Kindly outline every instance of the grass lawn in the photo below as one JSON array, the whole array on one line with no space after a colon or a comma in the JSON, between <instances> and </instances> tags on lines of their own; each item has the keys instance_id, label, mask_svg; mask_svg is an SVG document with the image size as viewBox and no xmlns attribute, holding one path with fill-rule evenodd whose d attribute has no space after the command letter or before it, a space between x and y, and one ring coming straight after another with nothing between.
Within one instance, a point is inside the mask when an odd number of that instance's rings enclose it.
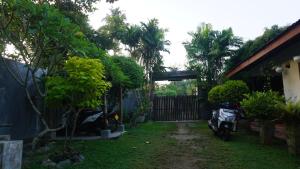
<instances>
[{"instance_id":1,"label":"grass lawn","mask_svg":"<svg viewBox=\"0 0 300 169\"><path fill-rule=\"evenodd\" d=\"M299 158L288 154L286 148L282 142L278 142L271 146L264 146L259 144L258 136L251 134L247 134L243 132L236 133L231 141L225 142L214 136L207 126L206 122L202 122L189 125L189 131L196 136L189 144L180 144L173 138L169 137L176 129L176 123L158 123L150 122L133 129L129 129L125 135L116 140L107 140L74 142L74 146L83 153L86 159L82 163L65 168L68 169L161 169L168 168L168 159L172 159L172 155L177 157L187 152L193 157L197 158L196 166L202 169L292 169L296 169L300 168L299 162ZM41 165L42 159L46 159L47 154L38 153L28 158L24 168L27 169L44 169ZM58 142L56 148L61 147ZM145 144L147 140L151 144Z\"/></svg>"},{"instance_id":2,"label":"grass lawn","mask_svg":"<svg viewBox=\"0 0 300 169\"><path fill-rule=\"evenodd\" d=\"M176 124L152 123L151 122L142 125L137 128L133 129L129 129L127 133L120 138L115 140L82 141L73 143L77 148L77 150L81 150L86 159L80 164L71 166L65 169L151 169L158 165L159 154L160 150L166 149L176 143L175 140L166 137L167 134L171 132L176 128ZM25 169L44 169L41 165L41 160L46 158L47 154L42 154L40 152L27 160L31 162L25 166ZM146 140L150 142L150 144L145 144Z\"/></svg>"},{"instance_id":3,"label":"grass lawn","mask_svg":"<svg viewBox=\"0 0 300 169\"><path fill-rule=\"evenodd\" d=\"M201 123L191 128L193 131L198 133L206 137L205 139L200 139L196 141L202 142L205 141L205 143L198 143L205 147L195 152L202 158L205 159L202 163L203 168L216 169L279 169L300 169L300 162L299 158L288 154L287 149L284 143L279 141L275 142L273 146L268 146L260 145L258 136L240 131L239 133L235 133L231 141L225 142L214 136L208 128L206 123Z\"/></svg>"}]
</instances>

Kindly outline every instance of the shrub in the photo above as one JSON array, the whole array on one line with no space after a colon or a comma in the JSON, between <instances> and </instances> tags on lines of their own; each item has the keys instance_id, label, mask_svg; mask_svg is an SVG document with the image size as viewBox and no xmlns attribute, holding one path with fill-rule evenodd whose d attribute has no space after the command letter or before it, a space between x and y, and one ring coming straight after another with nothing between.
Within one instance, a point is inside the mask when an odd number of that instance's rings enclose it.
<instances>
[{"instance_id":1,"label":"shrub","mask_svg":"<svg viewBox=\"0 0 300 169\"><path fill-rule=\"evenodd\" d=\"M120 68L126 77L126 78L123 83L122 86L128 89L133 89L141 87L144 81L144 77L143 68L136 63L132 58L121 56L115 56L113 57L112 58L113 62Z\"/></svg>"},{"instance_id":2,"label":"shrub","mask_svg":"<svg viewBox=\"0 0 300 169\"><path fill-rule=\"evenodd\" d=\"M286 103L280 102L275 106L277 107L279 112L281 113L281 117L284 121L289 122L296 122L300 121L300 101L296 102L297 103L289 101Z\"/></svg>"},{"instance_id":3,"label":"shrub","mask_svg":"<svg viewBox=\"0 0 300 169\"><path fill-rule=\"evenodd\" d=\"M63 68L64 70L64 76L58 75L47 78L46 85L48 92L46 99L47 103L51 106L62 107L66 106L70 106L75 109L86 108L95 108L102 104L102 97L106 91L110 88L111 84L105 80L104 71L104 67L101 62L97 59L92 59L76 57L70 57L65 63Z\"/></svg>"},{"instance_id":4,"label":"shrub","mask_svg":"<svg viewBox=\"0 0 300 169\"><path fill-rule=\"evenodd\" d=\"M223 96L224 90L224 86L222 85L218 85L214 87L209 91L208 96L208 98L209 102L213 104L217 104L221 103L225 100Z\"/></svg>"},{"instance_id":5,"label":"shrub","mask_svg":"<svg viewBox=\"0 0 300 169\"><path fill-rule=\"evenodd\" d=\"M240 80L232 80L230 81L225 82L224 87L224 96L223 96L226 101L233 103L238 103L244 99L246 93L247 95L250 91L246 83Z\"/></svg>"},{"instance_id":6,"label":"shrub","mask_svg":"<svg viewBox=\"0 0 300 169\"><path fill-rule=\"evenodd\" d=\"M275 118L275 117L279 115L278 113L277 104L284 101L283 97L278 94L280 93L271 91L266 91L268 92L255 92L251 94L247 94L245 99L243 99L240 103L242 107L245 111L247 117L252 118L256 118L262 120L271 120Z\"/></svg>"},{"instance_id":7,"label":"shrub","mask_svg":"<svg viewBox=\"0 0 300 169\"><path fill-rule=\"evenodd\" d=\"M245 94L249 93L249 89L245 82L238 80L230 80L221 85L216 86L210 90L208 94L208 101L214 104L219 104L223 102L238 103L245 97Z\"/></svg>"}]
</instances>

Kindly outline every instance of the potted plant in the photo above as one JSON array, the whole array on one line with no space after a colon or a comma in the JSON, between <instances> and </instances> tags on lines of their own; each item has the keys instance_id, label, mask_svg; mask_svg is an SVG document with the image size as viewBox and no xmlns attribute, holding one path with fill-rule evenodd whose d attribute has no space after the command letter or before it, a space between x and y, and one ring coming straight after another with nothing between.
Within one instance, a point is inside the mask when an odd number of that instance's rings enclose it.
<instances>
[{"instance_id":1,"label":"potted plant","mask_svg":"<svg viewBox=\"0 0 300 169\"><path fill-rule=\"evenodd\" d=\"M251 94L245 94L246 98L241 101L240 103L242 107L245 111L247 117L249 118L256 119L259 121L260 125L260 139L262 144L271 144L272 142L272 138L274 134L274 127L273 120L277 118L278 116L278 111L276 107L276 104L284 101L283 97L279 95L279 93L271 91L266 91L268 92L255 92Z\"/></svg>"},{"instance_id":2,"label":"potted plant","mask_svg":"<svg viewBox=\"0 0 300 169\"><path fill-rule=\"evenodd\" d=\"M293 154L298 155L300 154L300 123L299 125L300 119L300 101L296 102L293 102L289 101L286 103L279 103L278 102L277 107L281 113L281 118L285 123L286 128L287 140L288 149L289 153Z\"/></svg>"},{"instance_id":3,"label":"potted plant","mask_svg":"<svg viewBox=\"0 0 300 169\"><path fill-rule=\"evenodd\" d=\"M144 97L141 102L138 109L138 115L136 119L136 122L139 123L143 123L145 121L147 112L149 111L150 103L146 97Z\"/></svg>"}]
</instances>

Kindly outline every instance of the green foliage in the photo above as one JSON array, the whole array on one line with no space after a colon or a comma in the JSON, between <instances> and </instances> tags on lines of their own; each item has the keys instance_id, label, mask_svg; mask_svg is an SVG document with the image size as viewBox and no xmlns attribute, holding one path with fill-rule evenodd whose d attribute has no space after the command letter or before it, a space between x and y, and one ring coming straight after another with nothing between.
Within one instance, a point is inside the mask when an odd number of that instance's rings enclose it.
<instances>
[{"instance_id":1,"label":"green foliage","mask_svg":"<svg viewBox=\"0 0 300 169\"><path fill-rule=\"evenodd\" d=\"M273 39L281 33L286 29L286 26L282 27L279 27L278 25L274 25L270 28L266 28L263 34L263 35L260 36L254 39L255 40L250 40L243 44L242 47L237 50L236 54L233 55L226 63L226 70L229 70L234 67L238 64L245 60L251 56L257 51L261 48L268 42Z\"/></svg>"},{"instance_id":2,"label":"green foliage","mask_svg":"<svg viewBox=\"0 0 300 169\"><path fill-rule=\"evenodd\" d=\"M169 96L186 95L194 95L197 89L197 87L196 80L188 80L184 81L180 81L172 82L170 84L158 86L155 89L155 94L158 96Z\"/></svg>"},{"instance_id":3,"label":"green foliage","mask_svg":"<svg viewBox=\"0 0 300 169\"><path fill-rule=\"evenodd\" d=\"M133 89L141 87L144 81L144 75L142 67L140 66L131 58L126 57L122 56L116 56L112 57L113 62L120 68L126 77L126 78L123 83L122 86L128 89Z\"/></svg>"},{"instance_id":4,"label":"green foliage","mask_svg":"<svg viewBox=\"0 0 300 169\"><path fill-rule=\"evenodd\" d=\"M216 105L227 101L225 100L224 96L225 90L223 85L218 85L214 87L209 91L208 96L208 101L211 103Z\"/></svg>"},{"instance_id":5,"label":"green foliage","mask_svg":"<svg viewBox=\"0 0 300 169\"><path fill-rule=\"evenodd\" d=\"M74 57L70 57L64 65L65 76L55 76L47 78L46 85L48 92L46 99L49 104L59 105L61 106L66 105L70 105L76 108L94 108L100 105L102 102L101 96L110 88L110 84L105 81L104 70L103 66L98 59L93 59Z\"/></svg>"},{"instance_id":6,"label":"green foliage","mask_svg":"<svg viewBox=\"0 0 300 169\"><path fill-rule=\"evenodd\" d=\"M177 89L176 85L172 84L168 84L170 85L159 86L159 87L155 89L155 95L160 96L175 96L179 95L177 93Z\"/></svg>"},{"instance_id":7,"label":"green foliage","mask_svg":"<svg viewBox=\"0 0 300 169\"><path fill-rule=\"evenodd\" d=\"M225 98L230 102L235 103L239 103L244 97L244 95L249 93L250 91L246 83L240 80L230 80L224 83L225 93Z\"/></svg>"},{"instance_id":8,"label":"green foliage","mask_svg":"<svg viewBox=\"0 0 300 169\"><path fill-rule=\"evenodd\" d=\"M189 68L198 71L198 79L202 87L210 89L213 86L217 84L224 71L224 64L227 58L232 57L235 53L237 48L241 45L242 41L239 37L234 36L233 32L231 28L220 31L214 30L213 29L212 25L203 23L200 27L197 28L196 32L190 32L189 35L193 38L189 41L184 43L185 48L187 53L187 57L189 62Z\"/></svg>"},{"instance_id":9,"label":"green foliage","mask_svg":"<svg viewBox=\"0 0 300 169\"><path fill-rule=\"evenodd\" d=\"M56 1L58 0L44 0L43 2L48 2L46 3L54 4L56 8L58 8L61 10L66 10L75 12L79 13L80 12L84 13L85 12L92 12L96 9L93 5L97 2L101 1L99 0L82 0L78 1L62 0ZM112 3L118 0L106 0L106 2ZM41 2L40 0L33 0L34 2L41 3Z\"/></svg>"},{"instance_id":10,"label":"green foliage","mask_svg":"<svg viewBox=\"0 0 300 169\"><path fill-rule=\"evenodd\" d=\"M235 103L235 104L240 102L244 97L245 94L249 93L249 89L246 83L240 80L230 80L221 85L219 85L214 87L209 91L208 95L208 99L211 103L215 104L219 104L225 102Z\"/></svg>"},{"instance_id":11,"label":"green foliage","mask_svg":"<svg viewBox=\"0 0 300 169\"><path fill-rule=\"evenodd\" d=\"M120 46L119 48L120 42L122 39L123 41L126 32L127 26L128 24L124 21L126 21L126 17L119 8L114 8L116 9L111 9L111 14L106 16L104 20L105 20L105 25L99 28L97 32L98 32L100 39L107 39L104 41L98 41L99 45L103 47L107 50L113 50L115 53L120 51Z\"/></svg>"},{"instance_id":12,"label":"green foliage","mask_svg":"<svg viewBox=\"0 0 300 169\"><path fill-rule=\"evenodd\" d=\"M287 122L293 122L291 121L299 122L300 120L300 101L296 102L294 102L288 101L287 103L279 102L276 106L276 107L281 114L281 117Z\"/></svg>"},{"instance_id":13,"label":"green foliage","mask_svg":"<svg viewBox=\"0 0 300 169\"><path fill-rule=\"evenodd\" d=\"M247 116L250 118L255 118L263 120L271 120L279 116L279 111L277 108L276 104L277 104L284 101L283 97L279 95L279 93L271 91L266 91L268 92L255 92L251 94L247 94L245 99L243 99L240 103L242 107L245 111Z\"/></svg>"},{"instance_id":14,"label":"green foliage","mask_svg":"<svg viewBox=\"0 0 300 169\"><path fill-rule=\"evenodd\" d=\"M160 71L164 71L164 68L162 67L163 63L161 52L170 52L165 48L171 44L168 40L165 40L165 33L168 31L159 27L159 23L157 19L152 19L147 23L143 23L142 21L142 28L141 26L142 31L141 44L139 50L141 54L139 59L138 57L137 59L142 61L143 65L145 66L146 74L151 82L152 78L151 76L154 71L158 72Z\"/></svg>"},{"instance_id":15,"label":"green foliage","mask_svg":"<svg viewBox=\"0 0 300 169\"><path fill-rule=\"evenodd\" d=\"M127 50L130 52L131 56L132 57L136 58L138 57L137 55L138 51L135 49L138 49L141 39L142 35L142 31L140 26L138 25L129 25L126 29L124 36L121 41L122 41L122 43L128 46Z\"/></svg>"},{"instance_id":16,"label":"green foliage","mask_svg":"<svg viewBox=\"0 0 300 169\"><path fill-rule=\"evenodd\" d=\"M11 3L4 3L4 6L1 11L7 15L0 15L1 25L1 39L7 43L13 44L16 49L20 54L17 59L31 66L34 71L35 67L47 69L49 74L55 74L55 71L61 66L68 55L85 56L92 56L90 57L98 56L101 51L94 45L88 41L77 25L73 23L55 8L47 3L36 4L28 0L20 0L16 1L8 1ZM11 56L13 60L17 56Z\"/></svg>"},{"instance_id":17,"label":"green foliage","mask_svg":"<svg viewBox=\"0 0 300 169\"><path fill-rule=\"evenodd\" d=\"M100 57L101 62L102 62L105 67L105 75L108 81L110 81L112 84L112 86L122 86L122 84L126 82L128 78L124 73L120 67L115 63L114 64L113 58L106 55L102 56L104 57Z\"/></svg>"}]
</instances>

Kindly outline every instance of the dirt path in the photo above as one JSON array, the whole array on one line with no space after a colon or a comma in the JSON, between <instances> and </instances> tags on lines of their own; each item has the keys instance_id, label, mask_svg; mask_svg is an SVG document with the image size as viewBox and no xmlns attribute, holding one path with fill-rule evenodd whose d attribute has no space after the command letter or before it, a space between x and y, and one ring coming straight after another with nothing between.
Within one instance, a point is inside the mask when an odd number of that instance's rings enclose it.
<instances>
[{"instance_id":1,"label":"dirt path","mask_svg":"<svg viewBox=\"0 0 300 169\"><path fill-rule=\"evenodd\" d=\"M168 152L164 155L166 158L164 164L159 168L168 169L197 169L201 168L201 163L202 159L197 155L203 146L205 146L198 142L200 141L198 140L203 140L203 136L202 136L198 133L193 132L190 128L196 124L190 123L184 123L178 122L180 123L176 123L177 129L177 131L171 134L169 137L176 139L177 144L173 146L172 150Z\"/></svg>"}]
</instances>

